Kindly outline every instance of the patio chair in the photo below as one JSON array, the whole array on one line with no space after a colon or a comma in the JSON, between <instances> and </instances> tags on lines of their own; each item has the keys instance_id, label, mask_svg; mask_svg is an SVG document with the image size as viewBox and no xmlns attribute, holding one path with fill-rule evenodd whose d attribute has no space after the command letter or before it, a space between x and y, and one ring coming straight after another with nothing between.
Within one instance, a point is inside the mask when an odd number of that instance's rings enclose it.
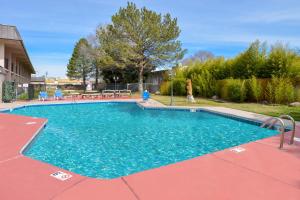
<instances>
[{"instance_id":1,"label":"patio chair","mask_svg":"<svg viewBox=\"0 0 300 200\"><path fill-rule=\"evenodd\" d=\"M39 96L39 100L42 101L48 100L48 93L45 91L40 91Z\"/></svg>"},{"instance_id":2,"label":"patio chair","mask_svg":"<svg viewBox=\"0 0 300 200\"><path fill-rule=\"evenodd\" d=\"M59 90L55 90L54 97L55 100L63 99L64 98L63 95L62 91L58 89Z\"/></svg>"}]
</instances>

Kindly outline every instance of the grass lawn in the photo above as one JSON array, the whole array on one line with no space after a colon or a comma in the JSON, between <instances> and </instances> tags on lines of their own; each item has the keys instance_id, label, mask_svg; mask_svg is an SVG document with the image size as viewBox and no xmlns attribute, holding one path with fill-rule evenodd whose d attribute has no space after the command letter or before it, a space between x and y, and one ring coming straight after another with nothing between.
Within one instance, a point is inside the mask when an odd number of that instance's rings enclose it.
<instances>
[{"instance_id":1,"label":"grass lawn","mask_svg":"<svg viewBox=\"0 0 300 200\"><path fill-rule=\"evenodd\" d=\"M282 114L288 114L292 116L296 121L300 121L300 107L292 107L284 105L265 105L254 103L237 103L227 102L221 103L223 102L217 102L209 99L199 98L195 98L196 102L197 103L189 103L186 101L186 97L181 97L178 96L174 97L174 104L178 106L218 106L225 107L242 110L266 115L273 116L277 117ZM170 105L170 96L154 95L150 97L166 105Z\"/></svg>"}]
</instances>

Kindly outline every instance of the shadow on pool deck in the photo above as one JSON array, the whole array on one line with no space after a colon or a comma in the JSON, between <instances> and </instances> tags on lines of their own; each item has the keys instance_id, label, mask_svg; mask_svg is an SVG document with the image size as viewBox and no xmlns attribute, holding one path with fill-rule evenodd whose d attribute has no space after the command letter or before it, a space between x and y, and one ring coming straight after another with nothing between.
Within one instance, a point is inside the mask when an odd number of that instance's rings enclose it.
<instances>
[{"instance_id":1,"label":"shadow on pool deck","mask_svg":"<svg viewBox=\"0 0 300 200\"><path fill-rule=\"evenodd\" d=\"M216 199L245 200L266 200L271 199L300 200L300 145L298 141L293 145L286 144L289 138L287 133L283 151L278 149L279 137L276 136L242 145L245 151L238 153L233 152L228 149L189 160L115 179L109 180L103 180L84 177L39 161L33 160L20 154L22 148L44 124L47 120L1 113L0 118L0 200L36 200L50 199L71 200L93 199L118 200L136 199L149 200L197 200L201 199L210 200ZM57 180L49 175L58 171L62 171L72 174L72 178L65 181ZM297 127L296 137L300 137L300 127Z\"/></svg>"}]
</instances>

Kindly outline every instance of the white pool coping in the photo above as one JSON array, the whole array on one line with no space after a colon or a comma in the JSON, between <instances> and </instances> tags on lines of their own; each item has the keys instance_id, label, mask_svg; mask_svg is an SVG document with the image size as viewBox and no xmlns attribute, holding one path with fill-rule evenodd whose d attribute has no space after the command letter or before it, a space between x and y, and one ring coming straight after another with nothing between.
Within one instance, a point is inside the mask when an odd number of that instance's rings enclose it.
<instances>
[{"instance_id":1,"label":"white pool coping","mask_svg":"<svg viewBox=\"0 0 300 200\"><path fill-rule=\"evenodd\" d=\"M0 103L0 111L2 111L19 108L26 106L45 105L53 105L58 104L56 105L67 104L85 103L102 102L135 102L139 105L146 108L153 108L186 109L200 109L215 113L228 115L230 116L258 122L263 122L270 118L270 116L255 113L241 110L223 107L209 106L167 106L155 100L151 99L145 102L141 99L110 99L106 100L87 100L65 101L38 101L22 102L4 103ZM300 127L300 122L296 121L296 125ZM285 120L286 124L291 123L287 120Z\"/></svg>"}]
</instances>

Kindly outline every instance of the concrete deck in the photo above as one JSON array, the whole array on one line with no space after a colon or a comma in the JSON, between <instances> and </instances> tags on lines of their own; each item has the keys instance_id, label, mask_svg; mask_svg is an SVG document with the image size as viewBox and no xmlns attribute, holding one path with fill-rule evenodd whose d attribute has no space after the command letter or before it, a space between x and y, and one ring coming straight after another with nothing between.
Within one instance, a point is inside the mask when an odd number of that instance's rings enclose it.
<instances>
[{"instance_id":1,"label":"concrete deck","mask_svg":"<svg viewBox=\"0 0 300 200\"><path fill-rule=\"evenodd\" d=\"M300 143L296 142L292 145L288 145L289 133L287 135L283 150L278 150L279 136L272 137L242 145L245 151L237 153L228 149L189 160L111 180L103 180L84 177L48 164L25 157L19 152L27 143L46 124L46 119L41 119L0 113L0 200L36 200L50 199L63 200L101 199L110 200L134 200L139 199L148 200L197 200L202 199L217 200L265 200L271 199L273 200L300 200ZM58 171L62 171L72 175L70 179L61 181L49 175ZM300 126L297 127L296 137L300 138ZM159 106L154 102L148 102L146 106ZM233 114L246 114L235 110ZM227 114L233 111L226 110ZM223 113L225 110L217 110ZM256 113L251 115L255 117Z\"/></svg>"}]
</instances>

